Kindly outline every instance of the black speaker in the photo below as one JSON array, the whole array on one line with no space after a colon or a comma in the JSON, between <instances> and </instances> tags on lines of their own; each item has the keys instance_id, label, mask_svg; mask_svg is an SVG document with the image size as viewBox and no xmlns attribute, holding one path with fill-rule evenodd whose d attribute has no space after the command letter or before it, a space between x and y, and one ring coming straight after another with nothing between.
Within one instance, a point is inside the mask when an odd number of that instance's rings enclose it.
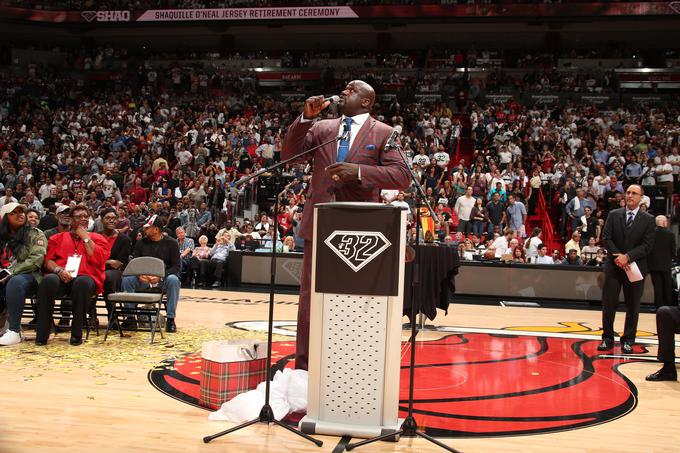
<instances>
[{"instance_id":1,"label":"black speaker","mask_svg":"<svg viewBox=\"0 0 680 453\"><path fill-rule=\"evenodd\" d=\"M561 49L561 33L556 31L550 31L545 34L545 47L547 51L554 52L559 52Z\"/></svg>"},{"instance_id":2,"label":"black speaker","mask_svg":"<svg viewBox=\"0 0 680 453\"><path fill-rule=\"evenodd\" d=\"M392 40L391 33L387 32L381 32L376 34L376 47L379 52L387 52L391 50L392 46Z\"/></svg>"},{"instance_id":3,"label":"black speaker","mask_svg":"<svg viewBox=\"0 0 680 453\"><path fill-rule=\"evenodd\" d=\"M220 35L220 52L223 57L231 54L235 48L235 39L234 35L226 34Z\"/></svg>"},{"instance_id":4,"label":"black speaker","mask_svg":"<svg viewBox=\"0 0 680 453\"><path fill-rule=\"evenodd\" d=\"M652 206L650 206L650 210L656 215L663 215L667 214L666 209L667 205L666 204L667 197L666 196L658 194L650 198Z\"/></svg>"},{"instance_id":5,"label":"black speaker","mask_svg":"<svg viewBox=\"0 0 680 453\"><path fill-rule=\"evenodd\" d=\"M265 181L261 181L258 186L257 194L258 206L267 203L271 203L275 201L276 194L275 191L275 187L271 185L267 185Z\"/></svg>"}]
</instances>

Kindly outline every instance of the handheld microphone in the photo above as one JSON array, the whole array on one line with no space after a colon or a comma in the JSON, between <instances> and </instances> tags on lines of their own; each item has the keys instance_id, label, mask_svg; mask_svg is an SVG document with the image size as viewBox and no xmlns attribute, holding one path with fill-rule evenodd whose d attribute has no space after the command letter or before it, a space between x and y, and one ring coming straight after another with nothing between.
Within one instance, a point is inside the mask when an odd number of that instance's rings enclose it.
<instances>
[{"instance_id":1,"label":"handheld microphone","mask_svg":"<svg viewBox=\"0 0 680 453\"><path fill-rule=\"evenodd\" d=\"M325 102L329 101L332 104L338 103L340 99L341 98L337 95L332 95L334 96L326 97L322 100Z\"/></svg>"},{"instance_id":2,"label":"handheld microphone","mask_svg":"<svg viewBox=\"0 0 680 453\"><path fill-rule=\"evenodd\" d=\"M397 138L398 138L402 131L402 127L400 125L396 125L398 126L395 126L392 133L388 139L388 140L385 146L385 149L397 148L399 146L396 142Z\"/></svg>"}]
</instances>

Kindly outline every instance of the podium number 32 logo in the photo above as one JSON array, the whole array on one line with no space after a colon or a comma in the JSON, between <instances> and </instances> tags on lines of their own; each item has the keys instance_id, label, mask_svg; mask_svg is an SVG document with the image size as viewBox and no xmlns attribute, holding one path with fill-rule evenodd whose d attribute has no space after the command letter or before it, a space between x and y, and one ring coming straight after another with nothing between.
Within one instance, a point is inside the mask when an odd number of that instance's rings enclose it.
<instances>
[{"instance_id":1,"label":"podium number 32 logo","mask_svg":"<svg viewBox=\"0 0 680 453\"><path fill-rule=\"evenodd\" d=\"M390 241L380 232L335 231L323 242L355 272L357 272L377 257L384 251L391 246Z\"/></svg>"}]
</instances>

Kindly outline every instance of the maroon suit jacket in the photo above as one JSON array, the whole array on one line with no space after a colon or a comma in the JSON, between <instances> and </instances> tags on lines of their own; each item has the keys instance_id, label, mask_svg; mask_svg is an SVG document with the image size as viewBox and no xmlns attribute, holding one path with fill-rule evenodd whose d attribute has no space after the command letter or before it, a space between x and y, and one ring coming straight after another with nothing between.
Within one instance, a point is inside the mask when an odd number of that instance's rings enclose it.
<instances>
[{"instance_id":1,"label":"maroon suit jacket","mask_svg":"<svg viewBox=\"0 0 680 453\"><path fill-rule=\"evenodd\" d=\"M393 128L369 116L354 139L345 162L360 164L361 171L361 182L346 183L333 181L325 168L336 162L338 142L332 142L313 152L314 161L311 186L307 196L307 200L300 230L300 236L306 240L312 240L313 230L313 209L316 204L332 201L350 201L379 202L381 189L391 189L404 190L410 185L411 179L409 171L396 149L385 150L385 145L392 132ZM287 159L305 150L330 140L339 134L341 118L311 122L300 122L300 115L289 128L283 142L281 158Z\"/></svg>"}]
</instances>

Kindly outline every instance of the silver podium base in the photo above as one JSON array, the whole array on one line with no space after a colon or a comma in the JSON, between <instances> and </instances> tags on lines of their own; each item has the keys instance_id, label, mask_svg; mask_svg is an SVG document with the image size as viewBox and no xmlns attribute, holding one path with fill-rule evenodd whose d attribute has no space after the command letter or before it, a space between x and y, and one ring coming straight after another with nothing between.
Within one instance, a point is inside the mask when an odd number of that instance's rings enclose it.
<instances>
[{"instance_id":1,"label":"silver podium base","mask_svg":"<svg viewBox=\"0 0 680 453\"><path fill-rule=\"evenodd\" d=\"M299 428L303 433L310 434L316 434L336 436L340 437L345 436L350 436L356 438L371 438L387 434L398 431L403 423L403 419L398 419L398 423L392 426L369 426L345 424L314 420L306 416L299 421ZM388 439L395 442L399 440L399 436L395 436L395 439Z\"/></svg>"}]
</instances>

